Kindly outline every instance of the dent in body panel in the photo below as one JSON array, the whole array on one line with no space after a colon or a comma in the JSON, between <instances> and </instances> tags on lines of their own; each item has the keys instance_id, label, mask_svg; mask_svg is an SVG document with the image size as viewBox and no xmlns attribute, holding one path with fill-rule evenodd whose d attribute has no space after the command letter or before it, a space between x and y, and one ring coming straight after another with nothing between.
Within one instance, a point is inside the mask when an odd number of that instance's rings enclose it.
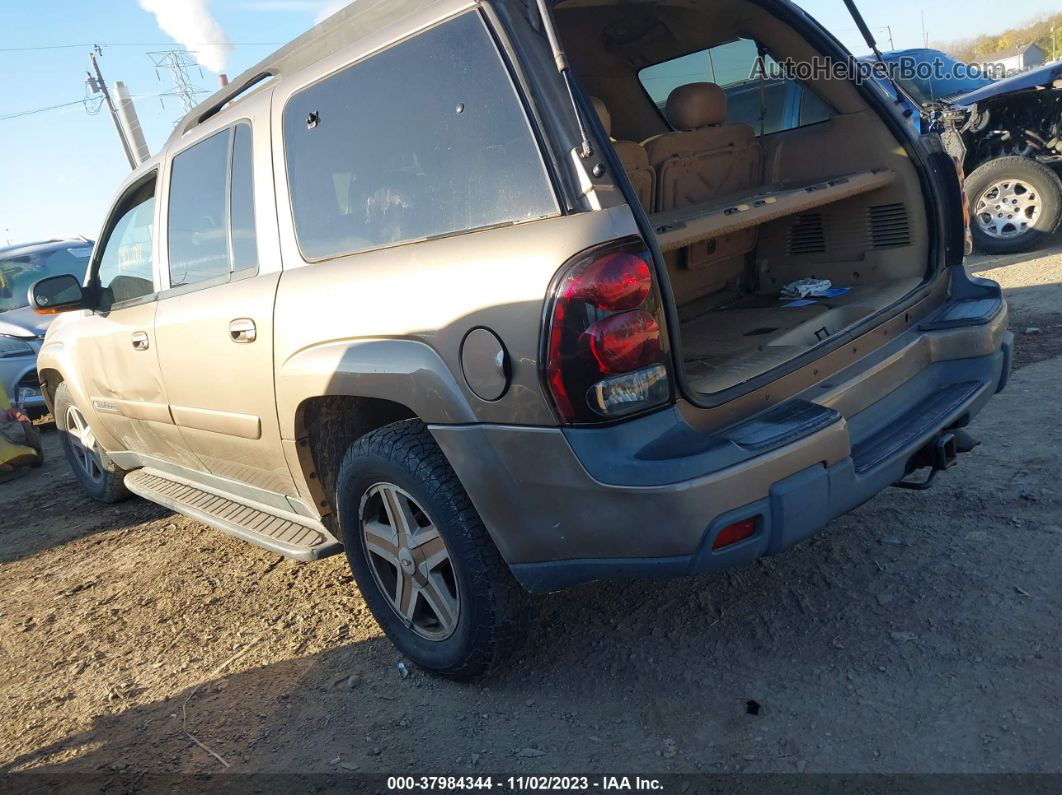
<instances>
[{"instance_id":1,"label":"dent in body panel","mask_svg":"<svg viewBox=\"0 0 1062 795\"><path fill-rule=\"evenodd\" d=\"M158 360L154 324L157 302L150 302L118 308L106 313L87 312L69 317L74 322L62 326L63 336L70 350L70 363L76 362L76 371L82 382L75 402L86 415L105 450L129 450L158 456L192 468L202 467L202 462L187 446L173 422ZM147 333L149 347L145 350L133 349L132 335L137 332ZM98 410L99 405L113 407L114 411Z\"/></svg>"}]
</instances>

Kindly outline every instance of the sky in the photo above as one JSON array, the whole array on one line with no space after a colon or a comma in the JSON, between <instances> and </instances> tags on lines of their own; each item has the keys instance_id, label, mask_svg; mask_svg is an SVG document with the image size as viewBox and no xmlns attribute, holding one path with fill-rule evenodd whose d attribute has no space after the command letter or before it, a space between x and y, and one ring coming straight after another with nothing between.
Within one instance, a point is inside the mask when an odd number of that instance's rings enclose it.
<instances>
[{"instance_id":1,"label":"sky","mask_svg":"<svg viewBox=\"0 0 1062 795\"><path fill-rule=\"evenodd\" d=\"M0 87L0 245L71 235L97 236L115 189L129 169L108 112L95 103L83 104L89 50L94 42L102 46L100 64L109 85L121 79L133 96L149 148L156 153L183 112L179 99L157 96L172 90L172 79L153 66L147 52L179 48L172 38L161 30L156 17L135 0L50 0L46 3L0 0ZM955 40L1018 25L1041 13L1057 11L1059 0L1024 0L1012 20L1002 19L998 0L861 0L862 12L884 48L889 48L888 24L896 49L921 46L923 9L930 41ZM233 46L222 68L233 77L344 4L344 0L141 0L144 6L164 8L178 4L204 5ZM841 0L796 0L858 55L867 50ZM191 72L195 86L211 92L217 86L217 75L205 68ZM72 102L66 107L9 118L14 114ZM216 67L220 55L215 47L201 57Z\"/></svg>"}]
</instances>

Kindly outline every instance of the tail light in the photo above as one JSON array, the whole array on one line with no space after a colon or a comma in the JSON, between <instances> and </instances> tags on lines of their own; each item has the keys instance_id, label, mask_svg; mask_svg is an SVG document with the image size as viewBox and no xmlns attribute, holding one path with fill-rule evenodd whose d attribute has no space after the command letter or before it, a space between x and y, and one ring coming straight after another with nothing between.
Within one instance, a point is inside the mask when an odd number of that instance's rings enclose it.
<instances>
[{"instance_id":1,"label":"tail light","mask_svg":"<svg viewBox=\"0 0 1062 795\"><path fill-rule=\"evenodd\" d=\"M545 381L560 416L569 423L592 422L632 415L666 403L671 399L667 339L660 299L646 247L639 238L630 238L579 254L563 268L551 291L552 297L545 338Z\"/></svg>"}]
</instances>

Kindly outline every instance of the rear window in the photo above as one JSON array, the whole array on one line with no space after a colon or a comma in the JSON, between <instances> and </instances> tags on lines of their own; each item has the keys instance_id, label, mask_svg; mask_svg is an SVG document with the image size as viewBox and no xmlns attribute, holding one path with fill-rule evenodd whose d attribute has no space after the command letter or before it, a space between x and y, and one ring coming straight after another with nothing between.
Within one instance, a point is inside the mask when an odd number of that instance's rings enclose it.
<instances>
[{"instance_id":1,"label":"rear window","mask_svg":"<svg viewBox=\"0 0 1062 795\"><path fill-rule=\"evenodd\" d=\"M770 55L765 55L766 76L762 81L758 63L758 47L753 40L739 39L731 42L647 67L639 71L639 78L646 92L666 120L666 103L669 95L676 87L695 82L712 82L722 87L727 96L727 123L742 123L751 126L757 134L771 134L828 120L834 114L830 106L802 83L780 76L775 62Z\"/></svg>"},{"instance_id":2,"label":"rear window","mask_svg":"<svg viewBox=\"0 0 1062 795\"><path fill-rule=\"evenodd\" d=\"M554 215L559 211L534 137L504 65L480 17L472 11L350 67L292 96L283 117L286 162L297 237L304 258L319 259L405 242Z\"/></svg>"}]
</instances>

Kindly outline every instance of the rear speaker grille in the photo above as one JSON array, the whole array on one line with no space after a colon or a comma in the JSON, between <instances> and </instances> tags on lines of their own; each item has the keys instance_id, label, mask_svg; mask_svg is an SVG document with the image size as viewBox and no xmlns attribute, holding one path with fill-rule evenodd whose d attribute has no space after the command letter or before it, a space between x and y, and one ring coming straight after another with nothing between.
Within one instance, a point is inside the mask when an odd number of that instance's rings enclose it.
<instances>
[{"instance_id":1,"label":"rear speaker grille","mask_svg":"<svg viewBox=\"0 0 1062 795\"><path fill-rule=\"evenodd\" d=\"M825 232L822 215L817 213L799 216L790 228L788 246L789 255L825 254L826 249Z\"/></svg>"},{"instance_id":2,"label":"rear speaker grille","mask_svg":"<svg viewBox=\"0 0 1062 795\"><path fill-rule=\"evenodd\" d=\"M868 211L869 232L873 249L879 249L899 247L910 245L911 237L909 222L906 207L901 203L890 204L870 207Z\"/></svg>"}]
</instances>

